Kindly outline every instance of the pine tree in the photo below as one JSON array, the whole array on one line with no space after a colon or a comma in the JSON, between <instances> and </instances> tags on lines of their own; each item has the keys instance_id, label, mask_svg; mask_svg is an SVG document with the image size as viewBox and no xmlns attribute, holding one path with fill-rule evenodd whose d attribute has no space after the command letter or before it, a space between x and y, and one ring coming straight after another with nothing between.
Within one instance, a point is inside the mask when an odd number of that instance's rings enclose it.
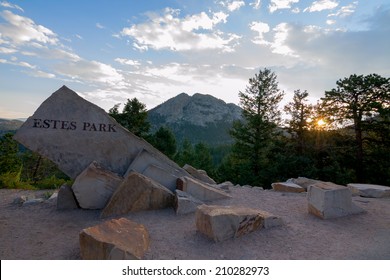
<instances>
[{"instance_id":1,"label":"pine tree","mask_svg":"<svg viewBox=\"0 0 390 280\"><path fill-rule=\"evenodd\" d=\"M272 141L277 133L277 126L280 122L281 116L278 106L283 97L283 92L279 89L276 74L267 68L259 71L254 77L249 79L249 83L244 92L239 92L240 104L243 110L242 115L244 120L234 122L231 134L235 141L233 148L233 157L230 162L236 162L238 169L242 170L244 165L247 173L245 177L248 184L267 185L265 172L268 164L268 155L272 147Z\"/></svg>"}]
</instances>

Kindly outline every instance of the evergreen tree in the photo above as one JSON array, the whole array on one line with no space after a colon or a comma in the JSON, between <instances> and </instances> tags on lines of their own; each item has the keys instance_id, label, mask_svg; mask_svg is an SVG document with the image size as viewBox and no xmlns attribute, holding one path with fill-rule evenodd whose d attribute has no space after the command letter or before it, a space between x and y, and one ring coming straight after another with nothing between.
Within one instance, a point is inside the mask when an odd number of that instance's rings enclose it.
<instances>
[{"instance_id":1,"label":"evergreen tree","mask_svg":"<svg viewBox=\"0 0 390 280\"><path fill-rule=\"evenodd\" d=\"M284 108L286 113L290 115L291 118L287 121L288 126L288 130L292 135L296 142L297 149L298 155L302 155L304 151L306 144L306 140L308 132L309 126L309 120L312 116L313 105L309 104L307 99L308 93L306 90L302 92L299 90L294 91L293 101L288 103Z\"/></svg>"},{"instance_id":2,"label":"evergreen tree","mask_svg":"<svg viewBox=\"0 0 390 280\"><path fill-rule=\"evenodd\" d=\"M278 110L278 106L284 95L279 89L276 74L267 68L259 71L254 77L249 79L249 84L244 92L239 92L240 104L243 110L243 120L234 122L231 134L235 141L231 161L241 167L235 166L241 170L246 170L246 177L247 183L254 185L268 185L266 171L269 163L268 156L272 147L272 142L277 133L277 126L280 122L280 110Z\"/></svg>"},{"instance_id":3,"label":"evergreen tree","mask_svg":"<svg viewBox=\"0 0 390 280\"><path fill-rule=\"evenodd\" d=\"M8 133L1 137L0 140L0 174L7 172L14 172L20 169L21 165L21 161L18 155L18 146L17 142L13 139L13 135L12 133Z\"/></svg>"},{"instance_id":4,"label":"evergreen tree","mask_svg":"<svg viewBox=\"0 0 390 280\"><path fill-rule=\"evenodd\" d=\"M378 116L380 110L388 106L390 97L390 79L382 77L376 74L371 74L366 76L354 74L347 78L341 79L336 82L337 88L325 92L325 97L321 98L328 120L338 123L345 127L351 127L354 133L355 141L356 164L355 169L358 181L365 182L366 178L364 163L365 159L364 143L365 137L364 135L368 129L366 120Z\"/></svg>"},{"instance_id":5,"label":"evergreen tree","mask_svg":"<svg viewBox=\"0 0 390 280\"><path fill-rule=\"evenodd\" d=\"M128 99L121 114L118 109L121 104L117 104L109 110L109 115L113 117L114 119L124 127L136 135L140 137L145 137L148 135L150 128L150 124L147 119L147 114L146 105L140 102L137 98Z\"/></svg>"},{"instance_id":6,"label":"evergreen tree","mask_svg":"<svg viewBox=\"0 0 390 280\"><path fill-rule=\"evenodd\" d=\"M170 128L160 127L158 131L156 131L151 138L151 143L158 149L166 155L171 158L176 154L177 147L176 146L176 139Z\"/></svg>"}]
</instances>

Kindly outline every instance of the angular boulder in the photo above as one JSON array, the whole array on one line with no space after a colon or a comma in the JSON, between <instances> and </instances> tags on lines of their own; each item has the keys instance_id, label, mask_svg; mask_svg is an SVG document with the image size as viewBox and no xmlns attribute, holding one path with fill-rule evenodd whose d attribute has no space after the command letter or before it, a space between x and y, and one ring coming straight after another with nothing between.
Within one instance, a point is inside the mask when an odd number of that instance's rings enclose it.
<instances>
[{"instance_id":1,"label":"angular boulder","mask_svg":"<svg viewBox=\"0 0 390 280\"><path fill-rule=\"evenodd\" d=\"M237 238L264 227L265 219L267 216L268 220L268 228L282 224L278 222L273 223L272 220L276 221L271 214L260 210L249 208L229 206L206 205L202 205L197 207L196 216L196 227L198 231L217 242L223 241L232 238Z\"/></svg>"},{"instance_id":2,"label":"angular boulder","mask_svg":"<svg viewBox=\"0 0 390 280\"><path fill-rule=\"evenodd\" d=\"M352 202L352 195L351 190L347 187L339 185L329 182L321 182L315 184L308 187L308 193L307 197L308 201L308 212L322 219L328 219L342 217L349 215L362 213L365 211L357 206Z\"/></svg>"},{"instance_id":3,"label":"angular boulder","mask_svg":"<svg viewBox=\"0 0 390 280\"><path fill-rule=\"evenodd\" d=\"M191 175L195 178L205 183L210 184L216 184L216 183L212 178L208 176L207 172L203 170L199 170L195 168L188 164L185 164L183 167L184 171L185 170Z\"/></svg>"},{"instance_id":4,"label":"angular boulder","mask_svg":"<svg viewBox=\"0 0 390 280\"><path fill-rule=\"evenodd\" d=\"M142 259L149 247L150 241L149 234L144 225L133 222L124 218L110 220L96 226L87 228L82 230L79 235L80 250L81 258L85 260L131 260Z\"/></svg>"},{"instance_id":5,"label":"angular boulder","mask_svg":"<svg viewBox=\"0 0 390 280\"><path fill-rule=\"evenodd\" d=\"M74 194L71 187L65 184L61 186L58 192L57 199L57 209L60 210L77 209L78 205Z\"/></svg>"},{"instance_id":6,"label":"angular boulder","mask_svg":"<svg viewBox=\"0 0 390 280\"><path fill-rule=\"evenodd\" d=\"M119 124L101 108L89 102L67 87L63 86L42 103L32 116L28 118L15 134L14 139L30 149L51 160L66 174L74 180L92 161L96 161L109 170L123 176L128 168L142 149L149 152L164 166L169 166L175 169L181 169L179 166L147 142L130 132Z\"/></svg>"},{"instance_id":7,"label":"angular boulder","mask_svg":"<svg viewBox=\"0 0 390 280\"><path fill-rule=\"evenodd\" d=\"M136 172L130 172L124 179L107 204L101 213L101 217L107 217L113 215L120 215L132 212L147 210L153 210L165 208L173 206L174 194L168 189L151 179L143 175Z\"/></svg>"},{"instance_id":8,"label":"angular boulder","mask_svg":"<svg viewBox=\"0 0 390 280\"><path fill-rule=\"evenodd\" d=\"M198 206L204 204L204 202L193 197L187 193L176 189L175 196L174 208L177 215L182 215L186 214L193 213L196 211Z\"/></svg>"},{"instance_id":9,"label":"angular boulder","mask_svg":"<svg viewBox=\"0 0 390 280\"><path fill-rule=\"evenodd\" d=\"M180 178L177 181L177 189L178 189L185 192L198 199L204 201L211 201L221 199L231 198L232 197L223 191L216 188L211 187L204 183L201 182L201 181L185 176Z\"/></svg>"},{"instance_id":10,"label":"angular boulder","mask_svg":"<svg viewBox=\"0 0 390 280\"><path fill-rule=\"evenodd\" d=\"M88 209L101 209L105 207L108 201L123 179L122 177L110 171L105 169L100 165L94 161L77 177L72 186L72 189L77 201L81 208Z\"/></svg>"},{"instance_id":11,"label":"angular boulder","mask_svg":"<svg viewBox=\"0 0 390 280\"><path fill-rule=\"evenodd\" d=\"M294 183L290 182L276 182L278 183L273 183L271 184L272 188L274 191L285 192L291 192L298 193L305 192L305 189L302 187Z\"/></svg>"},{"instance_id":12,"label":"angular boulder","mask_svg":"<svg viewBox=\"0 0 390 280\"><path fill-rule=\"evenodd\" d=\"M386 186L369 184L363 184L351 183L347 185L351 190L352 192L357 194L363 197L373 198L377 198L390 197L390 187Z\"/></svg>"}]
</instances>

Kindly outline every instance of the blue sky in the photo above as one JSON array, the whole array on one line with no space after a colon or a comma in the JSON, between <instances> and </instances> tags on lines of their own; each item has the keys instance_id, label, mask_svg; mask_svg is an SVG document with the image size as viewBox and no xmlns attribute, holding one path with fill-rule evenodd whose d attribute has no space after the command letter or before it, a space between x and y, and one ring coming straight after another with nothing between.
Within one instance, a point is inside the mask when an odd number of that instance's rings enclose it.
<instances>
[{"instance_id":1,"label":"blue sky","mask_svg":"<svg viewBox=\"0 0 390 280\"><path fill-rule=\"evenodd\" d=\"M30 116L49 95L65 84L88 100L107 110L118 103L124 103L126 99L135 97L151 108L182 92L192 95L197 92L213 95L228 102L239 103L238 92L245 90L249 78L266 66L277 74L280 88L286 92L284 103L291 101L293 91L299 89L308 91L313 103L323 95L325 91L336 87L336 81L352 74L365 74L376 73L385 77L390 77L390 5L388 0L320 0L316 1L296 0L239 0L191 1L173 0L169 1L153 0L143 1L129 0L5 1L0 0L0 118L21 118Z\"/></svg>"}]
</instances>

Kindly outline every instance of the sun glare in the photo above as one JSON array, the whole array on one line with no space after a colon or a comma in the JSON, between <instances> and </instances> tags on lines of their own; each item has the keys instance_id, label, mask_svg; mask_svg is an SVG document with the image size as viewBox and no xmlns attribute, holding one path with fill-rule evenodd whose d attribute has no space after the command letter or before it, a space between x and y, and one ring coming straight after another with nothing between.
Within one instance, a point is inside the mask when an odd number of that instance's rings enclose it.
<instances>
[{"instance_id":1,"label":"sun glare","mask_svg":"<svg viewBox=\"0 0 390 280\"><path fill-rule=\"evenodd\" d=\"M321 119L319 119L316 124L317 124L317 127L322 128L326 125L326 124L325 120Z\"/></svg>"}]
</instances>

